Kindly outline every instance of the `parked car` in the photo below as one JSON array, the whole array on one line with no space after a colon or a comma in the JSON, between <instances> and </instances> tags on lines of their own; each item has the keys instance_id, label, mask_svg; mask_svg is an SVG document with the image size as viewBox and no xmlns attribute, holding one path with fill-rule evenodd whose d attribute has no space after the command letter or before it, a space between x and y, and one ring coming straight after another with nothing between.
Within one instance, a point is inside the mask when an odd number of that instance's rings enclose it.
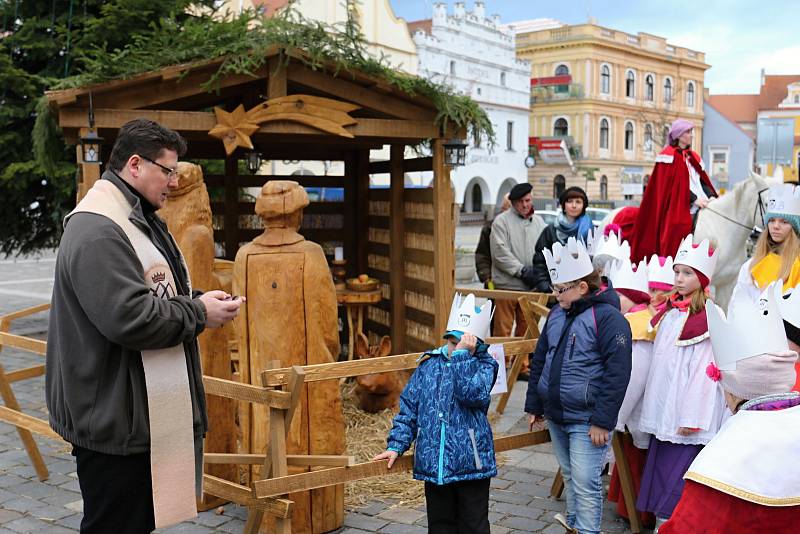
<instances>
[{"instance_id":1,"label":"parked car","mask_svg":"<svg viewBox=\"0 0 800 534\"><path fill-rule=\"evenodd\" d=\"M546 224L555 223L557 220L559 212L551 210L535 210L535 214L540 216Z\"/></svg>"},{"instance_id":2,"label":"parked car","mask_svg":"<svg viewBox=\"0 0 800 534\"><path fill-rule=\"evenodd\" d=\"M605 208L587 207L586 212L592 221L595 228L599 227L604 218L612 211Z\"/></svg>"}]
</instances>

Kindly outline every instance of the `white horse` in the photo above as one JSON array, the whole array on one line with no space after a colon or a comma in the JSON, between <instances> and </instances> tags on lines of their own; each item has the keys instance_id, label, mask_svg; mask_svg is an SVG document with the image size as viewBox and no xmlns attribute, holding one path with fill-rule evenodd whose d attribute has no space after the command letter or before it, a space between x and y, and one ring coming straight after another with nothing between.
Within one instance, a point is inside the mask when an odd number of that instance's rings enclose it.
<instances>
[{"instance_id":1,"label":"white horse","mask_svg":"<svg viewBox=\"0 0 800 534\"><path fill-rule=\"evenodd\" d=\"M751 171L750 178L739 183L724 195L710 200L707 209L702 209L698 214L694 234L696 243L706 238L716 245L719 255L713 279L715 302L723 308L727 308L740 268L747 258L747 242L754 227L764 230L762 216L767 206L767 188L774 183L778 183L777 179L763 177ZM598 231L602 232L606 225L610 223L622 208L618 208L610 213L601 223Z\"/></svg>"}]
</instances>

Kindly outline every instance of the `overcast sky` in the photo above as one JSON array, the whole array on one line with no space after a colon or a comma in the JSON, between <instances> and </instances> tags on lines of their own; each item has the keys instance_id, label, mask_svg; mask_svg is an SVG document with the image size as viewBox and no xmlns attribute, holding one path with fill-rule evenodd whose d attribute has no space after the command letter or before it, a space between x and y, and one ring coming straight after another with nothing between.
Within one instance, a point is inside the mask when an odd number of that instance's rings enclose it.
<instances>
[{"instance_id":1,"label":"overcast sky","mask_svg":"<svg viewBox=\"0 0 800 534\"><path fill-rule=\"evenodd\" d=\"M800 74L800 3L795 0L707 0L700 2L685 0L647 1L577 0L485 0L487 17L498 12L503 23L536 18L554 18L564 23L573 24L586 22L588 14L597 19L600 25L634 34L641 31L664 37L672 44L704 52L711 67L706 73L706 84L712 94L735 93L758 93L760 83L760 71L763 67L768 74ZM389 0L396 15L410 21L431 17L434 0ZM473 0L466 0L466 10L472 11ZM454 0L447 0L451 14Z\"/></svg>"}]
</instances>

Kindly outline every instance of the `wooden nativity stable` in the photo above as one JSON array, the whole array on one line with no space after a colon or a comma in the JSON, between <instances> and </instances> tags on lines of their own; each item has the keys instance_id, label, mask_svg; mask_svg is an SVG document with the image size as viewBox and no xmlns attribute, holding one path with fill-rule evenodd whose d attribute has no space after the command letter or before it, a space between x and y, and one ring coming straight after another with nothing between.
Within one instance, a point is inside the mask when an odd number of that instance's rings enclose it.
<instances>
[{"instance_id":1,"label":"wooden nativity stable","mask_svg":"<svg viewBox=\"0 0 800 534\"><path fill-rule=\"evenodd\" d=\"M367 310L363 329L372 336L391 335L394 354L433 347L444 330L453 293L454 273L454 205L449 168L445 163L443 144L445 129L449 138L464 133L436 124L438 111L429 99L405 93L382 79L333 67L313 68L302 60L302 51L276 49L255 75L233 74L220 78L217 92L209 92L201 87L218 69L222 60L168 67L127 79L46 93L68 143L76 143L89 132L89 112L91 107L97 132L103 140L102 154L109 155L118 128L133 118L150 118L182 134L189 141L185 160L224 160L224 174L204 174L211 197L215 240L227 259L232 260L240 246L262 233L252 200L242 200L244 188L260 187L270 179L291 179L306 187L344 188L342 201L313 201L305 210L301 233L331 254L334 246L343 246L349 277L364 273L381 280L384 299ZM343 161L344 176L279 176L247 174L240 163L250 151L248 139L265 160ZM79 147L79 197L100 176L100 165L83 163ZM404 188L404 172L433 171L433 180L428 188ZM416 145L430 139L432 157L405 158L406 147ZM390 173L390 188L370 188L370 175ZM390 145L390 159L370 162L370 150Z\"/></svg>"}]
</instances>

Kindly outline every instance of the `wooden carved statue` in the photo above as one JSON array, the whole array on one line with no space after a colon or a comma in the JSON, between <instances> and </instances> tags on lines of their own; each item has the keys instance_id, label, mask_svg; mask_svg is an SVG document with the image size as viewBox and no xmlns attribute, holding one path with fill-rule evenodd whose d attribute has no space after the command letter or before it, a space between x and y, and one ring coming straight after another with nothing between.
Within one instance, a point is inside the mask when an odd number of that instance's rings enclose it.
<instances>
[{"instance_id":1,"label":"wooden carved statue","mask_svg":"<svg viewBox=\"0 0 800 534\"><path fill-rule=\"evenodd\" d=\"M204 290L218 289L223 286L214 272L215 258L210 202L200 166L186 162L178 162L179 187L169 193L167 204L159 212L184 255L188 267L193 288ZM236 452L235 401L215 396L206 396L209 426L204 445L205 452L231 453ZM205 330L198 338L203 374L231 380L231 364L228 339L234 327L230 324L225 327ZM205 465L205 473L237 482L235 465ZM214 498L204 495L199 507L205 509L216 504Z\"/></svg>"},{"instance_id":2,"label":"wooden carved statue","mask_svg":"<svg viewBox=\"0 0 800 534\"><path fill-rule=\"evenodd\" d=\"M263 186L254 211L264 220L265 232L238 250L234 264L234 292L247 298L238 319L242 381L260 385L259 376L271 360L280 359L282 367L336 362L339 349L336 294L328 265L322 249L318 244L307 241L298 233L304 208L309 202L306 191L294 181L270 181ZM339 455L345 453L345 436L339 382L332 380L306 384L286 438L288 454L310 454ZM326 532L340 528L344 518L344 487L340 485L289 495L295 503L292 519L292 532ZM247 436L252 453L264 452L268 441L265 410L254 406ZM289 467L290 475L302 469Z\"/></svg>"},{"instance_id":3,"label":"wooden carved statue","mask_svg":"<svg viewBox=\"0 0 800 534\"><path fill-rule=\"evenodd\" d=\"M375 373L356 377L356 395L358 399L358 405L360 409L369 413L375 413L390 408L397 408L399 404L399 399L406 382L400 372L395 371L380 373ZM389 356L391 352L391 341L389 336L383 336L377 346L369 346L367 337L362 333L358 333L356 339L355 354L360 359L365 359Z\"/></svg>"}]
</instances>

